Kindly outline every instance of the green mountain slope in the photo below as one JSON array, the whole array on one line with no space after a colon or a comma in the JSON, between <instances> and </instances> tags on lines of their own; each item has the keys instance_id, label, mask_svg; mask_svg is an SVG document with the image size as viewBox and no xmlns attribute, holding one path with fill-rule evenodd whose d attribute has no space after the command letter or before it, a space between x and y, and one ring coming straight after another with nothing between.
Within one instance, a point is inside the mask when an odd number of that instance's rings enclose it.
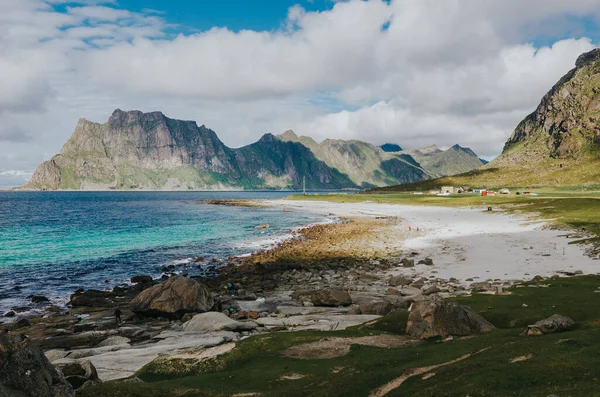
<instances>
[{"instance_id":1,"label":"green mountain slope","mask_svg":"<svg viewBox=\"0 0 600 397\"><path fill-rule=\"evenodd\" d=\"M327 139L319 144L310 137L296 135L293 131L287 131L277 137L283 141L300 143L310 149L316 158L324 162L329 166L338 170L347 176L359 186L366 187L382 186L420 181L431 177L410 155L385 152L380 148L365 142L354 140L339 140Z\"/></svg>"}]
</instances>

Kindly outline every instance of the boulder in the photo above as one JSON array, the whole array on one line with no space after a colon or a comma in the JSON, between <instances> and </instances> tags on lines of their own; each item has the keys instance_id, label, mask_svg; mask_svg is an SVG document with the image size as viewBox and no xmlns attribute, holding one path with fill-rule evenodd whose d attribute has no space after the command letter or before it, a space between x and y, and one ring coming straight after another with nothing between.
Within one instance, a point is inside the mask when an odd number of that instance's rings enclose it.
<instances>
[{"instance_id":1,"label":"boulder","mask_svg":"<svg viewBox=\"0 0 600 397\"><path fill-rule=\"evenodd\" d=\"M13 329L18 329L28 327L32 326L31 325L30 321L26 318L22 318L15 322Z\"/></svg>"},{"instance_id":2,"label":"boulder","mask_svg":"<svg viewBox=\"0 0 600 397\"><path fill-rule=\"evenodd\" d=\"M69 382L74 389L78 389L85 385L87 382L100 383L97 371L93 364L88 360L81 360L79 361L64 362L56 365L56 367L64 376L67 382Z\"/></svg>"},{"instance_id":3,"label":"boulder","mask_svg":"<svg viewBox=\"0 0 600 397\"><path fill-rule=\"evenodd\" d=\"M373 302L361 304L359 306L360 310L360 314L379 315L383 316L391 312L395 308L390 302L384 301L379 302Z\"/></svg>"},{"instance_id":4,"label":"boulder","mask_svg":"<svg viewBox=\"0 0 600 397\"><path fill-rule=\"evenodd\" d=\"M487 282L475 282L470 284L469 288L474 292L480 292L489 291L493 289L491 283Z\"/></svg>"},{"instance_id":5,"label":"boulder","mask_svg":"<svg viewBox=\"0 0 600 397\"><path fill-rule=\"evenodd\" d=\"M31 302L35 304L45 302L49 302L49 299L46 297L44 296L34 295L30 297Z\"/></svg>"},{"instance_id":6,"label":"boulder","mask_svg":"<svg viewBox=\"0 0 600 397\"><path fill-rule=\"evenodd\" d=\"M16 315L15 311L11 311L13 310L6 312L4 315L4 317L11 318L16 316Z\"/></svg>"},{"instance_id":7,"label":"boulder","mask_svg":"<svg viewBox=\"0 0 600 397\"><path fill-rule=\"evenodd\" d=\"M539 321L532 325L529 325L528 328L527 335L539 335L552 333L563 332L570 330L574 327L575 324L573 320L565 316L556 314L550 317Z\"/></svg>"},{"instance_id":8,"label":"boulder","mask_svg":"<svg viewBox=\"0 0 600 397\"><path fill-rule=\"evenodd\" d=\"M153 317L164 317L172 319L180 319L185 313L198 312L205 312L211 309L214 304L213 300L207 287L197 281L181 276L173 276L161 284L156 285L143 291L135 298L131 301L130 305L133 312L139 315Z\"/></svg>"},{"instance_id":9,"label":"boulder","mask_svg":"<svg viewBox=\"0 0 600 397\"><path fill-rule=\"evenodd\" d=\"M73 308L80 307L98 307L102 308L111 307L115 305L114 299L117 295L109 291L91 290L85 291L76 291L75 294L71 295L71 299L69 303Z\"/></svg>"},{"instance_id":10,"label":"boulder","mask_svg":"<svg viewBox=\"0 0 600 397\"><path fill-rule=\"evenodd\" d=\"M130 279L131 283L137 284L140 283L150 283L154 280L153 279L151 276L145 275L138 275L136 276L135 276Z\"/></svg>"},{"instance_id":11,"label":"boulder","mask_svg":"<svg viewBox=\"0 0 600 397\"><path fill-rule=\"evenodd\" d=\"M75 394L72 387L56 369L52 366L39 347L24 336L19 334L0 334L0 396L15 397L74 397Z\"/></svg>"},{"instance_id":12,"label":"boulder","mask_svg":"<svg viewBox=\"0 0 600 397\"><path fill-rule=\"evenodd\" d=\"M413 281L412 279L402 276L393 276L389 281L389 285L394 287L397 286L402 286L411 284Z\"/></svg>"},{"instance_id":13,"label":"boulder","mask_svg":"<svg viewBox=\"0 0 600 397\"><path fill-rule=\"evenodd\" d=\"M232 331L237 332L253 330L257 328L257 324L251 321L242 322L234 320L222 313L218 312L208 312L195 315L194 317L183 325L183 332L203 332L226 331Z\"/></svg>"},{"instance_id":14,"label":"boulder","mask_svg":"<svg viewBox=\"0 0 600 397\"><path fill-rule=\"evenodd\" d=\"M405 258L401 260L402 265L407 268L414 267L414 260L412 259Z\"/></svg>"},{"instance_id":15,"label":"boulder","mask_svg":"<svg viewBox=\"0 0 600 397\"><path fill-rule=\"evenodd\" d=\"M428 266L433 266L434 264L432 259L430 258L426 258L419 261L418 260L418 264L422 264Z\"/></svg>"},{"instance_id":16,"label":"boulder","mask_svg":"<svg viewBox=\"0 0 600 397\"><path fill-rule=\"evenodd\" d=\"M454 335L458 336L476 334L487 332L494 330L494 326L467 306L461 305L451 302L447 302L441 297L434 295L430 300L414 303L410 312L406 330L407 334L424 339L440 336L445 338L450 335Z\"/></svg>"},{"instance_id":17,"label":"boulder","mask_svg":"<svg viewBox=\"0 0 600 397\"><path fill-rule=\"evenodd\" d=\"M422 294L425 295L431 295L437 293L438 293L441 291L436 284L431 286L428 286L423 288Z\"/></svg>"},{"instance_id":18,"label":"boulder","mask_svg":"<svg viewBox=\"0 0 600 397\"><path fill-rule=\"evenodd\" d=\"M325 289L313 292L310 297L311 302L316 306L338 307L339 306L350 306L352 303L352 299L347 291L342 290L338 289L333 289Z\"/></svg>"}]
</instances>

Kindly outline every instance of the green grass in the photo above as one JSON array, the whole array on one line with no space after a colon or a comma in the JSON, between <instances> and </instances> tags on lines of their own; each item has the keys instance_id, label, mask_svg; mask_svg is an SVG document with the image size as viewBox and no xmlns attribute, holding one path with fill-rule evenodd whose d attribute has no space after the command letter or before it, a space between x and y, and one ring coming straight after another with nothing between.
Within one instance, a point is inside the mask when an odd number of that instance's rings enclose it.
<instances>
[{"instance_id":1,"label":"green grass","mask_svg":"<svg viewBox=\"0 0 600 397\"><path fill-rule=\"evenodd\" d=\"M596 291L600 286L600 276L582 276L571 278L555 278L510 289L512 295L504 296L476 295L454 299L460 303L469 305L499 328L495 331L481 336L444 342L432 340L405 347L385 348L353 346L349 355L330 359L295 359L284 356L282 352L290 346L333 336L341 337L403 332L407 318L407 313L394 313L371 325L338 332L301 332L265 334L245 339L231 352L202 365L190 366L191 370L181 372L177 362L169 365L153 363L142 369L138 376L147 382L142 384L113 382L81 391L80 396L139 396L148 397L170 395L195 396L228 396L238 393L259 393L263 396L366 396L374 389L394 379L410 368L439 364L485 348L490 349L460 362L439 368L431 379L412 378L388 395L393 396L544 396L554 393L563 396L600 396L600 368L597 364L600 357L600 305ZM556 313L569 316L576 321L576 329L565 333L535 337L519 336L525 326ZM299 373L307 377L297 380L280 380L281 375ZM510 364L509 359L531 354L531 360Z\"/></svg>"}]
</instances>

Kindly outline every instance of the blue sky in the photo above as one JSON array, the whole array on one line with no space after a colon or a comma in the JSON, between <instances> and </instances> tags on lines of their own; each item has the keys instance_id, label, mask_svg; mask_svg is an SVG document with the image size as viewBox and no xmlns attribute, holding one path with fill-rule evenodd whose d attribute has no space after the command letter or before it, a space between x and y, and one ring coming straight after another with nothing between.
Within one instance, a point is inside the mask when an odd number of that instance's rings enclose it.
<instances>
[{"instance_id":1,"label":"blue sky","mask_svg":"<svg viewBox=\"0 0 600 397\"><path fill-rule=\"evenodd\" d=\"M0 186L22 183L40 163L58 153L80 118L104 123L116 107L125 110L162 111L169 117L196 121L216 131L225 144L235 147L251 143L267 132L278 134L288 129L317 139L359 139L375 144L393 142L410 149L435 144L443 148L458 144L469 147L486 160L497 155L517 124L538 105L542 96L573 66L578 55L599 46L600 6L599 0L344 0L217 0L176 1L168 0L0 0L0 44Z\"/></svg>"}]
</instances>

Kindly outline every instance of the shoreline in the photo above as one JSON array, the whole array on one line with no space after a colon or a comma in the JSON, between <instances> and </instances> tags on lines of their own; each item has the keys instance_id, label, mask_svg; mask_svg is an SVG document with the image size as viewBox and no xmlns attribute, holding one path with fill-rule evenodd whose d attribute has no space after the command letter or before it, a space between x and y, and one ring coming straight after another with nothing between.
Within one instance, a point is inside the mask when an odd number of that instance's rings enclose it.
<instances>
[{"instance_id":1,"label":"shoreline","mask_svg":"<svg viewBox=\"0 0 600 397\"><path fill-rule=\"evenodd\" d=\"M491 214L480 209L359 203L336 203L281 200L263 200L264 204L276 208L317 213L339 222L302 226L291 232L289 238L244 257L229 258L220 269L217 277L189 277L207 286L216 302L210 313L219 312L246 326L235 332L218 330L186 332L186 318L169 321L165 319L140 317L131 311L129 302L143 290L159 284L169 277L131 285L120 292L80 292L74 296L90 301L64 312L48 306L44 314L27 318L17 317L15 324L0 324L39 341L51 362L58 363L81 359L89 360L97 367L101 380L114 380L132 376L144 366L157 359L165 362L187 354L198 362L214 356L205 356L206 348L228 344L232 349L238 341L252 335L274 332L341 329L370 322L389 313L406 312L413 303L429 299L430 294L446 298L479 293L500 295L511 294L503 289L533 278L540 280L548 276L581 274L593 273L593 266L600 263L584 256L582 246L568 244L568 239L559 236L560 231L547 229L546 222L533 222L527 217L495 212ZM528 244L539 240L573 249L564 255L578 264L571 269L561 255L542 256L544 247L529 249ZM333 304L322 300L328 291L337 291L347 297L339 302L337 292ZM113 311L116 306L123 311L124 325L114 324ZM232 296L223 287L231 281L237 292ZM511 256L520 257L520 261L514 262ZM547 267L543 261L550 261L552 266Z\"/></svg>"},{"instance_id":2,"label":"shoreline","mask_svg":"<svg viewBox=\"0 0 600 397\"><path fill-rule=\"evenodd\" d=\"M401 250L405 257L417 250L420 256L432 258L436 269L429 267L411 271L410 276L454 278L464 282L488 279L495 281L524 280L538 275L546 277L568 273L593 274L600 272L600 261L589 256L590 247L583 244L571 244L581 238L576 232L552 227L547 219L533 219L533 215L516 214L496 210L491 213L482 208L470 207L450 207L368 203L333 203L325 201L277 200L264 200L263 203L274 207L308 211L340 217L355 217L361 219L399 219L399 224L384 227L391 237L383 240L382 249L387 244L394 244L393 239L402 239Z\"/></svg>"}]
</instances>

